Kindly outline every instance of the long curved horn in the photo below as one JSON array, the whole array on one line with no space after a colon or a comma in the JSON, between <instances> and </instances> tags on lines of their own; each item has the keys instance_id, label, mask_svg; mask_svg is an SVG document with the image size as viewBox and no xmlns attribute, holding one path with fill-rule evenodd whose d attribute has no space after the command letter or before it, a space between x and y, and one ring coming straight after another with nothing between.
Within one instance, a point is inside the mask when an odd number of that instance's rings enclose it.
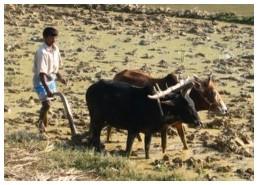
<instances>
[{"instance_id":1,"label":"long curved horn","mask_svg":"<svg viewBox=\"0 0 258 185\"><path fill-rule=\"evenodd\" d=\"M155 95L149 95L147 96L151 99L156 99L166 96L168 94L169 94L174 91L179 90L186 87L187 86L191 84L192 84L193 80L192 78L188 78L188 79L180 81L180 82L175 85L170 87L163 91L159 91L154 94Z\"/></svg>"},{"instance_id":2,"label":"long curved horn","mask_svg":"<svg viewBox=\"0 0 258 185\"><path fill-rule=\"evenodd\" d=\"M197 81L201 81L201 79L195 74L193 74L193 78Z\"/></svg>"},{"instance_id":3,"label":"long curved horn","mask_svg":"<svg viewBox=\"0 0 258 185\"><path fill-rule=\"evenodd\" d=\"M65 96L60 92L56 92L55 91L54 96L58 96L60 97L65 109L66 114L69 122L69 128L70 126L72 136L76 136L77 134L77 130L75 126L73 118L71 109L69 104Z\"/></svg>"},{"instance_id":4,"label":"long curved horn","mask_svg":"<svg viewBox=\"0 0 258 185\"><path fill-rule=\"evenodd\" d=\"M159 86L158 83L156 83L156 87L159 93L161 90Z\"/></svg>"},{"instance_id":5,"label":"long curved horn","mask_svg":"<svg viewBox=\"0 0 258 185\"><path fill-rule=\"evenodd\" d=\"M212 81L213 76L212 72L211 71L208 75L209 82L211 79Z\"/></svg>"},{"instance_id":6,"label":"long curved horn","mask_svg":"<svg viewBox=\"0 0 258 185\"><path fill-rule=\"evenodd\" d=\"M202 80L195 74L193 74L194 81L195 87L196 87L200 88L201 86Z\"/></svg>"},{"instance_id":7,"label":"long curved horn","mask_svg":"<svg viewBox=\"0 0 258 185\"><path fill-rule=\"evenodd\" d=\"M192 89L192 87L188 89L187 89L185 93L183 95L191 107L195 108L195 104L191 97L190 98L190 93Z\"/></svg>"}]
</instances>

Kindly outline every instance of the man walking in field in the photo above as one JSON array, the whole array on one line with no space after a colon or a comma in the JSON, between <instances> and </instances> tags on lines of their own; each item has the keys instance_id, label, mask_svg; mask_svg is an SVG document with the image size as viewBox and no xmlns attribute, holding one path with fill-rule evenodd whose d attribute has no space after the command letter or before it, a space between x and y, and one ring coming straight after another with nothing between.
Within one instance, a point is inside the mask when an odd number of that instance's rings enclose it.
<instances>
[{"instance_id":1,"label":"man walking in field","mask_svg":"<svg viewBox=\"0 0 258 185\"><path fill-rule=\"evenodd\" d=\"M40 132L43 133L48 124L47 115L48 111L50 107L50 101L53 96L53 93L57 91L56 80L58 80L64 84L66 84L66 80L64 80L58 71L61 64L61 58L59 48L54 44L57 36L58 36L58 32L55 28L51 27L46 27L43 32L43 36L44 42L37 50L35 54L34 60L33 71L34 74L33 79L33 85L36 92L37 93L42 104L40 111L38 126Z\"/></svg>"}]
</instances>

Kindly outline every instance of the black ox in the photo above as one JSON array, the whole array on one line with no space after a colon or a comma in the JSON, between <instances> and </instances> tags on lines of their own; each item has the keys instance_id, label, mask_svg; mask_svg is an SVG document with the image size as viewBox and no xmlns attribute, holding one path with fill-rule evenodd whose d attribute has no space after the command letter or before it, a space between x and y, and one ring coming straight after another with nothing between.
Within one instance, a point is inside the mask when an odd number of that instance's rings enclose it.
<instances>
[{"instance_id":1,"label":"black ox","mask_svg":"<svg viewBox=\"0 0 258 185\"><path fill-rule=\"evenodd\" d=\"M190 90L189 86L180 93L169 93L158 99L151 99L149 95L153 95L153 90L150 86L142 87L136 87L124 82L115 81L109 80L111 81L100 80L89 87L86 93L86 100L90 116L90 142L97 150L101 150L100 136L102 128L109 125L119 129L124 129L128 131L126 147L126 153L128 157L130 156L134 139L139 132L143 132L145 136L144 140L145 144L145 157L149 159L149 151L152 134L155 132L159 132L167 126L167 124L172 123L176 121L180 121L198 126L202 125L201 124L199 117L195 109L194 105L189 96Z\"/></svg>"}]
</instances>

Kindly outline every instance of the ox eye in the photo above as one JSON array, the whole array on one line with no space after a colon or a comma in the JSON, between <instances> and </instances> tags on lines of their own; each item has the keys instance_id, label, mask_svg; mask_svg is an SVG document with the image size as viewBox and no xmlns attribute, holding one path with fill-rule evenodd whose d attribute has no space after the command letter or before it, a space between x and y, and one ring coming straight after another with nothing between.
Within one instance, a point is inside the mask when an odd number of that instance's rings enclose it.
<instances>
[{"instance_id":1,"label":"ox eye","mask_svg":"<svg viewBox=\"0 0 258 185\"><path fill-rule=\"evenodd\" d=\"M208 97L213 98L215 97L216 93L213 91L209 91L207 92L208 96Z\"/></svg>"},{"instance_id":2,"label":"ox eye","mask_svg":"<svg viewBox=\"0 0 258 185\"><path fill-rule=\"evenodd\" d=\"M212 91L211 93L210 91L208 95L210 100L212 100L212 102L217 101L215 100L216 98L216 92Z\"/></svg>"}]
</instances>

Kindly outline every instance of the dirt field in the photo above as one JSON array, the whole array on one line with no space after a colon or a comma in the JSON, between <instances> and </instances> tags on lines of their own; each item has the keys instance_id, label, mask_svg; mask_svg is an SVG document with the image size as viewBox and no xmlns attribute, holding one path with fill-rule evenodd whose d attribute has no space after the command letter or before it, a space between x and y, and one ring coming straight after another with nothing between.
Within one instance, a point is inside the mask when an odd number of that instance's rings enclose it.
<instances>
[{"instance_id":1,"label":"dirt field","mask_svg":"<svg viewBox=\"0 0 258 185\"><path fill-rule=\"evenodd\" d=\"M40 104L37 96L32 87L32 69L34 53L42 41L42 31L45 26L55 26L60 32L57 43L61 51L64 65L60 72L70 81L66 87L59 83L59 90L66 95L72 107L76 125L81 133L88 130L89 122L88 110L85 105L85 93L89 85L100 79L112 79L115 74L125 69L141 69L156 77L163 77L171 71L184 77L195 74L204 79L212 71L218 89L229 110L229 115L223 117L218 115L208 115L207 111L199 112L204 126L201 130L196 130L185 125L188 150L182 150L183 146L176 132L172 129L169 133L167 154L163 155L161 151L160 138L157 134L153 139L150 153L151 159L144 159L143 143L136 140L133 147L134 154L128 163L136 163L133 167L142 172L157 175L163 173L180 174L182 180L253 180L254 176L254 84L254 73L253 69L254 53L254 28L250 25L238 24L204 20L169 17L165 15L152 15L111 12L68 7L26 6L11 6L5 5L4 50L4 106L5 160L5 180L44 180L43 175L50 174L46 180L106 180L106 176L95 177L99 172L90 173L89 171L65 169L62 172L62 165L57 165L51 173L39 167L35 173L28 170L49 156L44 155L39 158L34 155L36 143L47 142L38 135L38 130L36 126ZM43 152L54 151L57 143L67 144L69 149L70 132L61 102L56 100L52 105L49 118L51 123L47 129L48 140ZM113 132L111 143L105 143L106 131L102 130L102 140L106 146L107 151L115 152L125 148L126 131ZM68 178L69 174L74 174L73 178ZM63 179L55 178L63 175ZM42 151L41 146L36 150Z\"/></svg>"}]
</instances>

